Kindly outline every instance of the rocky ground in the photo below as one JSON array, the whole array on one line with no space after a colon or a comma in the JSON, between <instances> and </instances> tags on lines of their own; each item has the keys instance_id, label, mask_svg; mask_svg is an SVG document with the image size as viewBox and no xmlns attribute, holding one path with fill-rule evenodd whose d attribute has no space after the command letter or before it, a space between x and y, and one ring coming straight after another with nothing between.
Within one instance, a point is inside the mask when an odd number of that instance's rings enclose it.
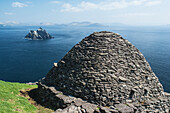
<instances>
[{"instance_id":1,"label":"rocky ground","mask_svg":"<svg viewBox=\"0 0 170 113\"><path fill-rule=\"evenodd\" d=\"M95 104L85 101L80 98L78 98L71 96L63 94L63 92L59 91L58 91L53 87L49 87L42 84L41 85L39 84L40 87L38 89L29 92L30 97L31 97L38 102L37 103L48 108L55 110L55 112L53 113L169 113L169 107L166 108L166 107L163 109L162 110L160 106L162 106L166 103L169 106L170 106L170 100L167 99L170 98L170 93L165 93L165 97L163 98L156 99L152 98L152 100L149 100L145 102L136 102L128 101L130 102L116 104L112 106L103 106Z\"/></svg>"}]
</instances>

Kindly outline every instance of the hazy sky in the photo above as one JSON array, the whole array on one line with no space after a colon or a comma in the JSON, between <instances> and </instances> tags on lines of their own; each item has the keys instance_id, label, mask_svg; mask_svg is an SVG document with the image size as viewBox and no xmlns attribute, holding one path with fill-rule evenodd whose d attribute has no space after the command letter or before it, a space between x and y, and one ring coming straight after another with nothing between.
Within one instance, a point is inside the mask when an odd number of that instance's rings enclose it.
<instances>
[{"instance_id":1,"label":"hazy sky","mask_svg":"<svg viewBox=\"0 0 170 113\"><path fill-rule=\"evenodd\" d=\"M161 25L170 24L170 0L84 0L86 1L78 0L60 0L56 1L50 0L0 0L0 23L11 23L9 22L18 23L48 23L66 23L78 21L86 21L102 23L121 23L133 25Z\"/></svg>"}]
</instances>

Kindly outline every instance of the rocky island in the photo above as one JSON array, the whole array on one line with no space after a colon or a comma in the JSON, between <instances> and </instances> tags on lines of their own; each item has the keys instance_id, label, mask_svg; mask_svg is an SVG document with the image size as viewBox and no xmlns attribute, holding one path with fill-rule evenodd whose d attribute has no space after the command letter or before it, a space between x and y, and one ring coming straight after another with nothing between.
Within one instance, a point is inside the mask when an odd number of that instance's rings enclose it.
<instances>
[{"instance_id":1,"label":"rocky island","mask_svg":"<svg viewBox=\"0 0 170 113\"><path fill-rule=\"evenodd\" d=\"M40 27L39 29L35 31L31 30L30 31L25 37L25 39L32 40L44 40L53 38L50 34L45 31L47 30L44 30Z\"/></svg>"},{"instance_id":2,"label":"rocky island","mask_svg":"<svg viewBox=\"0 0 170 113\"><path fill-rule=\"evenodd\" d=\"M143 55L138 49L127 40L120 35L112 32L103 31L101 32L95 32L89 36L85 38L71 49L58 63L54 63L53 67L43 79L38 82L38 88L30 93L35 100L42 105L53 109L57 111L54 113L169 113L170 107L170 94L165 92L161 84Z\"/></svg>"}]
</instances>

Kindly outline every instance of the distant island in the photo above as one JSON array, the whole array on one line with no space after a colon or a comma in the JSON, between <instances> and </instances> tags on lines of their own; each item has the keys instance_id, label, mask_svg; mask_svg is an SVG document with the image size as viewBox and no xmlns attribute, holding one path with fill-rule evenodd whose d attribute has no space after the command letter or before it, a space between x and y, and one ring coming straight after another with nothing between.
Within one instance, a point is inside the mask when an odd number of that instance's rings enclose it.
<instances>
[{"instance_id":1,"label":"distant island","mask_svg":"<svg viewBox=\"0 0 170 113\"><path fill-rule=\"evenodd\" d=\"M53 37L47 32L45 31L47 30L45 30L40 27L39 29L35 31L31 30L30 31L25 37L25 39L32 40L44 40L53 38L55 37Z\"/></svg>"}]
</instances>

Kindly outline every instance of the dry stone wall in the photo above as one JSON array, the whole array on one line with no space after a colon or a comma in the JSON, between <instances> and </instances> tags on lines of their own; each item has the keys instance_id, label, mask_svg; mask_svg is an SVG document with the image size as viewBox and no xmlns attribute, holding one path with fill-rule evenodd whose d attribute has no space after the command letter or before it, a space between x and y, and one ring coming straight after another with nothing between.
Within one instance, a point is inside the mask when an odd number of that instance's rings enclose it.
<instances>
[{"instance_id":1,"label":"dry stone wall","mask_svg":"<svg viewBox=\"0 0 170 113\"><path fill-rule=\"evenodd\" d=\"M100 32L95 32L89 36L85 38L71 49L58 63L54 63L54 65L45 78L40 81L43 85L55 87L56 90L62 91L65 95L69 95L80 98L91 103L103 106L112 106L116 104L125 103L144 103L152 99L156 100L161 97L161 98L165 97L162 86L158 79L153 72L147 61L139 50L127 40L123 38L118 34L105 31ZM162 110L167 108L168 104L167 100L166 103L158 103L160 104L158 108ZM153 104L152 108L153 110L155 106ZM164 106L163 108L160 106Z\"/></svg>"}]
</instances>

